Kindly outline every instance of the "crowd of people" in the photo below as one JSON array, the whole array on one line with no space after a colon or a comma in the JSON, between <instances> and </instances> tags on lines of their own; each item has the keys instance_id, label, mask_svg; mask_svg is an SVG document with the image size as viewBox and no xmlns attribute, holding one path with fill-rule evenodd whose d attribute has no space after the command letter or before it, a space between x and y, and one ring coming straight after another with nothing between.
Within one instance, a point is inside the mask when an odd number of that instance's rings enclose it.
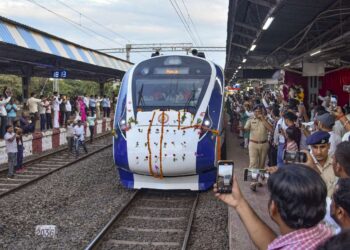
<instances>
[{"instance_id":1,"label":"crowd of people","mask_svg":"<svg viewBox=\"0 0 350 250\"><path fill-rule=\"evenodd\" d=\"M60 95L55 91L52 96L43 96L37 97L37 93L31 93L30 97L24 105L24 109L20 110L16 101L11 95L10 91L6 92L4 90L4 94L0 96L0 139L3 139L6 132L5 127L8 125L13 125L18 121L23 132L23 134L32 133L40 127L40 131L45 131L53 128L66 127L69 119L80 120L83 122L87 122L87 112L90 111L92 116L96 115L97 120L103 117L110 117L111 103L109 97L105 96L102 98L96 95L91 95L89 98L87 95L71 97L62 94ZM38 128L36 128L36 121L38 121Z\"/></svg>"},{"instance_id":2,"label":"crowd of people","mask_svg":"<svg viewBox=\"0 0 350 250\"><path fill-rule=\"evenodd\" d=\"M71 98L65 95L60 95L55 91L51 97L46 97L41 95L38 99L36 93L31 93L30 97L25 104L20 116L18 115L19 109L14 98L9 88L5 88L3 95L0 95L0 138L5 140L8 157L8 178L14 178L14 173L20 173L24 170L23 161L23 134L32 133L37 130L36 124L40 125L40 131L45 131L54 128L66 127L67 131L67 141L69 151L78 157L81 146L87 154L87 149L84 142L85 138L85 123L90 132L90 141L92 144L97 119L106 117L110 117L111 107L111 102L108 96L101 98L97 95L88 97L85 95Z\"/></svg>"},{"instance_id":3,"label":"crowd of people","mask_svg":"<svg viewBox=\"0 0 350 250\"><path fill-rule=\"evenodd\" d=\"M268 213L278 227L281 233L277 234L259 217L241 192L236 178L233 179L232 194L220 194L215 186L214 191L217 197L235 209L246 228L254 244L260 249L347 249L350 239L345 237L350 233L350 111L348 106L341 107L337 106L337 99L329 91L325 97L319 96L320 104L311 105L308 109L304 104L304 93L301 87L295 86L288 91L284 89L270 90L257 89L238 93L228 96L226 103L226 110L230 117L231 131L238 133L238 137L243 139L241 146L248 150L250 171L264 174L257 174L250 184L250 188L254 193L262 186L266 177L265 173L269 173L267 184L270 197L268 204Z\"/></svg>"}]
</instances>

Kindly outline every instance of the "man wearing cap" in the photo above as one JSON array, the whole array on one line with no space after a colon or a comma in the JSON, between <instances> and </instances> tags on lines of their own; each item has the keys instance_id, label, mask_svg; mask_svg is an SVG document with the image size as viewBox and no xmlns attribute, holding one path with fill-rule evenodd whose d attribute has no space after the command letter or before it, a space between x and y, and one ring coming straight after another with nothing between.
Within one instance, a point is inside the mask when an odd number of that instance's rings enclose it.
<instances>
[{"instance_id":1,"label":"man wearing cap","mask_svg":"<svg viewBox=\"0 0 350 250\"><path fill-rule=\"evenodd\" d=\"M328 154L332 156L334 153L336 149L336 147L342 140L340 136L333 131L333 127L335 123L335 116L329 113L324 113L324 114L316 116L317 126L320 131L324 131L329 133L330 135L329 141L330 145L330 148Z\"/></svg>"},{"instance_id":2,"label":"man wearing cap","mask_svg":"<svg viewBox=\"0 0 350 250\"><path fill-rule=\"evenodd\" d=\"M249 168L262 169L266 166L265 165L266 158L269 146L268 141L268 131L273 131L272 127L266 120L262 113L262 105L257 105L253 107L254 116L248 119L243 129L250 132L249 141L249 155L250 163ZM254 192L256 189L256 181L251 184L251 188Z\"/></svg>"},{"instance_id":3,"label":"man wearing cap","mask_svg":"<svg viewBox=\"0 0 350 250\"><path fill-rule=\"evenodd\" d=\"M333 158L329 154L330 143L329 142L330 134L324 131L317 131L308 137L306 143L310 146L311 150L308 154L308 160L306 164L314 169L319 173L326 184L328 193L328 197L331 197L336 183L336 177L333 170Z\"/></svg>"},{"instance_id":4,"label":"man wearing cap","mask_svg":"<svg viewBox=\"0 0 350 250\"><path fill-rule=\"evenodd\" d=\"M321 105L325 108L327 109L330 103L331 99L331 94L332 94L330 90L327 90L326 92L326 96L322 97L323 96L318 96L318 99L322 101L322 104Z\"/></svg>"}]
</instances>

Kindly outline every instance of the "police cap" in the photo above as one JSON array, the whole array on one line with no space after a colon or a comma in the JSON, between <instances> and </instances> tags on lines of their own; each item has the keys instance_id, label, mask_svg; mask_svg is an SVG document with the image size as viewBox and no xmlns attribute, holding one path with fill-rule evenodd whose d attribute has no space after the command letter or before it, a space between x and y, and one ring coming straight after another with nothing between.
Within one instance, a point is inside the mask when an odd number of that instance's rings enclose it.
<instances>
[{"instance_id":1,"label":"police cap","mask_svg":"<svg viewBox=\"0 0 350 250\"><path fill-rule=\"evenodd\" d=\"M324 144L329 142L330 134L328 132L322 131L317 131L309 136L306 141L307 145L313 145L320 144Z\"/></svg>"}]
</instances>

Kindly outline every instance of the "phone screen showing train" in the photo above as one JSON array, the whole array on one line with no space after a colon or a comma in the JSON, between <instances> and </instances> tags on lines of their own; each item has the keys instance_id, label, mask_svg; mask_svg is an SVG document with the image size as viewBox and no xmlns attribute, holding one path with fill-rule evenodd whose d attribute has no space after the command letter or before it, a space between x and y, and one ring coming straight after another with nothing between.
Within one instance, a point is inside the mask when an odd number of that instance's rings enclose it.
<instances>
[{"instance_id":1,"label":"phone screen showing train","mask_svg":"<svg viewBox=\"0 0 350 250\"><path fill-rule=\"evenodd\" d=\"M218 164L217 179L216 184L217 182L217 188L219 193L230 193L232 192L233 176L234 165L233 161L219 161Z\"/></svg>"}]
</instances>

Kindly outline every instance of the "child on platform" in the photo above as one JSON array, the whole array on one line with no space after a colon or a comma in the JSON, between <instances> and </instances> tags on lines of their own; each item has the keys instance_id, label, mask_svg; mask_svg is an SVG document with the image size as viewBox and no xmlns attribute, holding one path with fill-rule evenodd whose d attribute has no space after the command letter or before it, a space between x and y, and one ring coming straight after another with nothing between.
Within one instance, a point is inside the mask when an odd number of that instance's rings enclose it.
<instances>
[{"instance_id":1,"label":"child on platform","mask_svg":"<svg viewBox=\"0 0 350 250\"><path fill-rule=\"evenodd\" d=\"M16 135L14 132L13 126L11 125L7 125L5 128L6 134L5 132L4 139L5 141L8 158L8 174L7 178L9 179L13 179L14 178L14 174L15 168L17 164L17 150Z\"/></svg>"}]
</instances>

